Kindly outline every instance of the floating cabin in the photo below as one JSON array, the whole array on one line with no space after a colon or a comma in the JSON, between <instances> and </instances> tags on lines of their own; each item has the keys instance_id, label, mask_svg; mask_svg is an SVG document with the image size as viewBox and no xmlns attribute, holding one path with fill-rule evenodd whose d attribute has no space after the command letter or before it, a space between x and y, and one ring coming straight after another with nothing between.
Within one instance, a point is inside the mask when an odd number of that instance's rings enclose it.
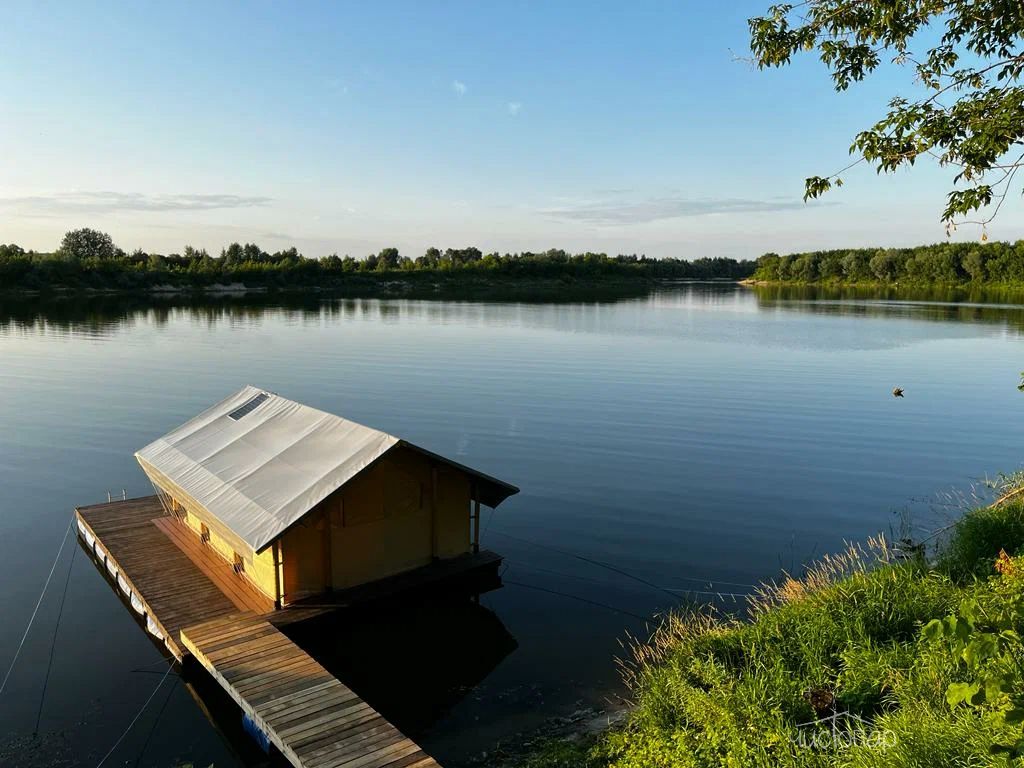
<instances>
[{"instance_id":1,"label":"floating cabin","mask_svg":"<svg viewBox=\"0 0 1024 768\"><path fill-rule=\"evenodd\" d=\"M518 488L378 430L315 409L249 385L137 452L135 456L156 490L164 511L186 524L216 553L280 608L479 551L480 504L495 508Z\"/></svg>"},{"instance_id":2,"label":"floating cabin","mask_svg":"<svg viewBox=\"0 0 1024 768\"><path fill-rule=\"evenodd\" d=\"M395 437L253 387L246 387L136 453L136 457L158 494L81 507L75 509L80 541L155 639L161 641L181 664L199 663L241 708L244 726L264 750L276 749L296 768L439 768L434 760L278 628L343 607L428 588L446 588L472 579L475 594L498 585L499 555L479 550L480 504L495 507L519 489Z\"/></svg>"}]
</instances>

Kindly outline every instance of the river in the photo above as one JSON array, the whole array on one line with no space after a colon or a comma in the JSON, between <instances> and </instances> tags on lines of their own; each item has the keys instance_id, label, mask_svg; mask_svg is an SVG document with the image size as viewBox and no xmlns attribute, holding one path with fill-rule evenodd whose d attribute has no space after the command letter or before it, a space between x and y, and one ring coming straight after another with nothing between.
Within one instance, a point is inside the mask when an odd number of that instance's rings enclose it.
<instances>
[{"instance_id":1,"label":"river","mask_svg":"<svg viewBox=\"0 0 1024 768\"><path fill-rule=\"evenodd\" d=\"M548 719L606 705L622 694L614 661L627 634L643 635L652 615L688 600L709 601L731 611L757 583L876 532L924 531L956 513L957 497L980 479L1020 468L1023 296L846 293L689 283L619 300L547 303L295 298L175 300L0 301L0 610L0 674L17 648L74 506L152 492L132 452L247 383L387 431L521 486L522 492L483 518L483 544L505 556L504 588L484 596L481 607L380 618L372 630L353 630L339 641L354 678L370 686L390 658L402 658L408 682L375 695L441 764L454 765ZM68 545L0 703L0 759L27 765L94 765L110 749L161 677L160 655L86 556ZM184 681L172 678L121 743L108 764L230 766L253 762L233 736L232 713L207 715ZM39 704L52 646L53 656L42 708Z\"/></svg>"}]
</instances>

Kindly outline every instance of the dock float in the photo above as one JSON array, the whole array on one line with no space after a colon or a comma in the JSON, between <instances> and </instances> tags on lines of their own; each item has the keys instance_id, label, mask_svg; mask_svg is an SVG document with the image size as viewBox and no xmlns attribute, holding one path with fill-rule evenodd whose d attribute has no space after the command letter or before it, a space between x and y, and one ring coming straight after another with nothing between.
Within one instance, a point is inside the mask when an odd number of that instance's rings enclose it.
<instances>
[{"instance_id":1,"label":"dock float","mask_svg":"<svg viewBox=\"0 0 1024 768\"><path fill-rule=\"evenodd\" d=\"M80 544L91 552L99 570L107 574L154 639L161 642L180 663L195 659L227 693L256 727L294 768L440 768L437 762L276 628L339 608L335 605L295 606L281 610L215 553L186 525L165 512L158 498L153 496L75 508ZM359 603L368 595L357 592L339 604ZM427 581L446 570L424 572ZM490 552L479 560L491 565Z\"/></svg>"},{"instance_id":2,"label":"dock float","mask_svg":"<svg viewBox=\"0 0 1024 768\"><path fill-rule=\"evenodd\" d=\"M238 612L184 629L181 633L182 646L215 678L267 738L297 768L331 768L335 766L355 768L440 768L430 756L261 616L248 612Z\"/></svg>"}]
</instances>

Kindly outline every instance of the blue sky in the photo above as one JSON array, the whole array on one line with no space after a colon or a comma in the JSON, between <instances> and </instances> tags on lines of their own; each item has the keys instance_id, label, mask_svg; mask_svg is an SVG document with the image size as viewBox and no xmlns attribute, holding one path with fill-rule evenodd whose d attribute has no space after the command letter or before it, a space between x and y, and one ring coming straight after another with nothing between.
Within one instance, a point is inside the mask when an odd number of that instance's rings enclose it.
<instances>
[{"instance_id":1,"label":"blue sky","mask_svg":"<svg viewBox=\"0 0 1024 768\"><path fill-rule=\"evenodd\" d=\"M846 175L847 186L814 205L801 203L803 177L843 167L852 135L881 116L890 96L914 92L909 72L896 70L837 95L821 65L808 58L785 70L760 72L747 64L747 17L762 12L769 2L420 2L344 3L6 3L0 42L0 240L49 251L68 228L88 225L107 230L122 247L174 252L187 243L217 251L230 241L256 241L271 251L294 244L310 257L335 252L360 256L392 244L413 257L432 244L509 251L555 247L668 256L756 256L766 251L939 241L945 234L938 220L950 174L930 167L881 178L865 168ZM994 239L1024 238L1024 218L1017 198L988 231ZM963 228L957 237L977 238L976 228Z\"/></svg>"}]
</instances>

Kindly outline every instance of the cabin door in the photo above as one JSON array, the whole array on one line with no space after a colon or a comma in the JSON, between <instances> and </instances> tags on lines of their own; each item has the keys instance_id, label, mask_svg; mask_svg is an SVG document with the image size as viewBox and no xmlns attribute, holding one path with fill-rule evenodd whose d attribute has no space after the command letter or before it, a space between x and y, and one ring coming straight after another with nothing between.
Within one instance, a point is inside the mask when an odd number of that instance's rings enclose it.
<instances>
[{"instance_id":1,"label":"cabin door","mask_svg":"<svg viewBox=\"0 0 1024 768\"><path fill-rule=\"evenodd\" d=\"M330 530L322 516L318 519L303 521L293 527L283 539L283 564L284 598L286 603L326 592L329 586L329 567L327 561L327 545Z\"/></svg>"}]
</instances>

